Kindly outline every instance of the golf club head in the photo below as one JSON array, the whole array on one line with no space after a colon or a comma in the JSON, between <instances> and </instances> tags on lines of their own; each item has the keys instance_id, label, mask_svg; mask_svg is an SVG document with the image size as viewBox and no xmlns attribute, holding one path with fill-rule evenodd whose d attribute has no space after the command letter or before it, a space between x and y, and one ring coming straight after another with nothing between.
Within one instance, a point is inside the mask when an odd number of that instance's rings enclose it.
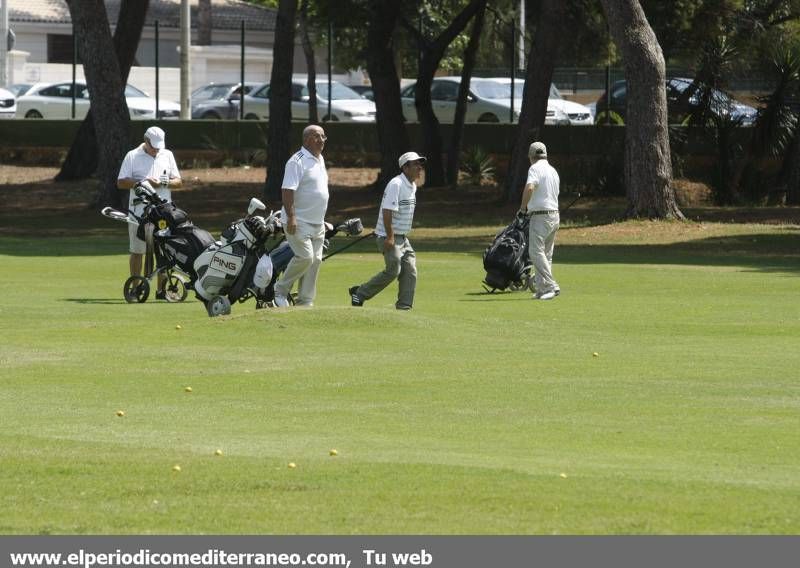
<instances>
[{"instance_id":1,"label":"golf club head","mask_svg":"<svg viewBox=\"0 0 800 568\"><path fill-rule=\"evenodd\" d=\"M256 210L266 210L265 204L260 200L256 198L251 198L248 208L248 215L252 215Z\"/></svg>"},{"instance_id":2,"label":"golf club head","mask_svg":"<svg viewBox=\"0 0 800 568\"><path fill-rule=\"evenodd\" d=\"M120 221L126 222L128 218L128 214L110 207L104 207L101 211L102 215L108 218Z\"/></svg>"},{"instance_id":3,"label":"golf club head","mask_svg":"<svg viewBox=\"0 0 800 568\"><path fill-rule=\"evenodd\" d=\"M356 236L360 235L363 231L363 226L362 222L360 218L351 218L339 224L336 228L337 230L342 231L348 236Z\"/></svg>"}]
</instances>

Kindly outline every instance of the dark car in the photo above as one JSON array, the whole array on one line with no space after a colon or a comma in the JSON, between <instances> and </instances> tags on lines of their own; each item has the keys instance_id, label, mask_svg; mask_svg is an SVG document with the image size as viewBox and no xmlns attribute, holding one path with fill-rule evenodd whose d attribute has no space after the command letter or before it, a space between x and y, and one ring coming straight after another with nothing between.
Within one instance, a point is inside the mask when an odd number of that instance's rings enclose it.
<instances>
[{"instance_id":1,"label":"dark car","mask_svg":"<svg viewBox=\"0 0 800 568\"><path fill-rule=\"evenodd\" d=\"M700 88L692 79L682 78L671 78L666 81L668 119L670 124L688 124L691 114L701 105ZM627 105L627 83L624 79L611 84L610 93L610 108L608 104L608 93L604 92L602 96L596 101L595 123L602 125L608 124L617 125L625 124ZM727 116L740 121L741 125L748 126L752 125L757 115L757 109L739 102L726 93L717 89L711 89L711 100L710 107L711 111L718 116Z\"/></svg>"},{"instance_id":2,"label":"dark car","mask_svg":"<svg viewBox=\"0 0 800 568\"><path fill-rule=\"evenodd\" d=\"M254 83L244 83L244 89L240 83L213 83L196 89L191 96L191 115L193 119L237 119L239 111L239 104L243 89L245 96L258 84Z\"/></svg>"}]
</instances>

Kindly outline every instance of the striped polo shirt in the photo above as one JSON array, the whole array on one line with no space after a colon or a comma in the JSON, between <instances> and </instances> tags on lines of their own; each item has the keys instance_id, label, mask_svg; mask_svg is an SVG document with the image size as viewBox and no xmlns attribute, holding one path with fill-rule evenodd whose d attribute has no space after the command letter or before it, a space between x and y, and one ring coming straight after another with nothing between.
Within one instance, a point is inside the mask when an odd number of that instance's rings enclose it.
<instances>
[{"instance_id":1,"label":"striped polo shirt","mask_svg":"<svg viewBox=\"0 0 800 568\"><path fill-rule=\"evenodd\" d=\"M383 209L393 211L392 220L392 227L395 235L407 235L411 230L416 201L416 184L408 180L405 175L401 173L393 178L386 186L380 208L375 232L378 236L385 237L386 233L383 220Z\"/></svg>"}]
</instances>

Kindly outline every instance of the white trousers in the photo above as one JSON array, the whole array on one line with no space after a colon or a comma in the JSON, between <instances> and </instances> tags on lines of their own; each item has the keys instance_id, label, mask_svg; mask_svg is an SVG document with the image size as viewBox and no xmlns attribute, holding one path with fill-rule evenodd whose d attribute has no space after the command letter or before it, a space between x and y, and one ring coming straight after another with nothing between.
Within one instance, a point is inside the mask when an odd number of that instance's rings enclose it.
<instances>
[{"instance_id":1,"label":"white trousers","mask_svg":"<svg viewBox=\"0 0 800 568\"><path fill-rule=\"evenodd\" d=\"M322 257L325 231L324 224L310 224L298 220L297 229L294 234L286 234L286 239L294 254L282 276L275 284L275 295L287 297L291 291L295 282L298 282L298 293L296 305L312 305L316 294L316 284Z\"/></svg>"},{"instance_id":2,"label":"white trousers","mask_svg":"<svg viewBox=\"0 0 800 568\"><path fill-rule=\"evenodd\" d=\"M552 274L552 262L555 239L560 223L560 217L557 212L552 214L532 215L530 219L529 232L529 249L530 257L535 269L535 276L534 280L536 292L542 294L560 289Z\"/></svg>"}]
</instances>

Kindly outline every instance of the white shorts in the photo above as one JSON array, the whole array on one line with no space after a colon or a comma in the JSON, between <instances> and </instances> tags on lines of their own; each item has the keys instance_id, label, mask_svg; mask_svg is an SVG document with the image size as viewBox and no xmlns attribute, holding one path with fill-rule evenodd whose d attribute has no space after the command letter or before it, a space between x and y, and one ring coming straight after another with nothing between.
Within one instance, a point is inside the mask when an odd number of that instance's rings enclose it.
<instances>
[{"instance_id":1,"label":"white shorts","mask_svg":"<svg viewBox=\"0 0 800 568\"><path fill-rule=\"evenodd\" d=\"M128 225L129 233L129 252L132 254L145 254L146 250L146 245L145 241L138 238L136 234L139 227L129 223Z\"/></svg>"}]
</instances>

